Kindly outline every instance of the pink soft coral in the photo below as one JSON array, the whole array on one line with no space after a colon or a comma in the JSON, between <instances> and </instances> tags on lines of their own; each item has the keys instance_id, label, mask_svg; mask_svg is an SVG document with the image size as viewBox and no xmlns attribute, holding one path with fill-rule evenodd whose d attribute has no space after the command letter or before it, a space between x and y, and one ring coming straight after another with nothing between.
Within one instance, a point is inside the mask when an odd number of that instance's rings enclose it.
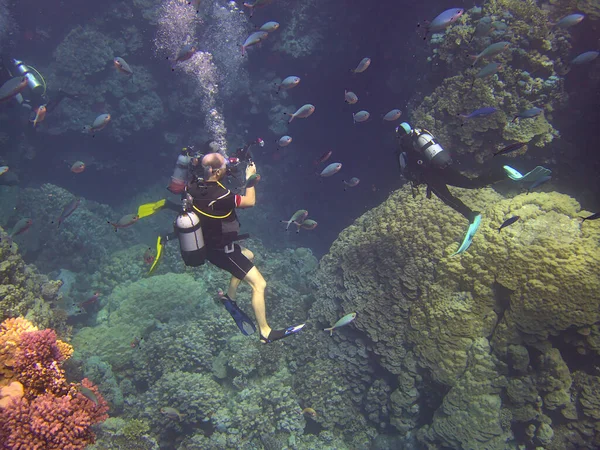
<instances>
[{"instance_id":1,"label":"pink soft coral","mask_svg":"<svg viewBox=\"0 0 600 450\"><path fill-rule=\"evenodd\" d=\"M91 426L102 421L107 418L108 405L99 393L96 387L85 378L81 384L92 391L97 398L92 400L85 396L72 385L67 395L58 396L48 393L29 400L25 398L13 400L6 408L0 409L0 438L4 444L4 448L16 449L47 450L79 450L94 442L95 438Z\"/></svg>"}]
</instances>

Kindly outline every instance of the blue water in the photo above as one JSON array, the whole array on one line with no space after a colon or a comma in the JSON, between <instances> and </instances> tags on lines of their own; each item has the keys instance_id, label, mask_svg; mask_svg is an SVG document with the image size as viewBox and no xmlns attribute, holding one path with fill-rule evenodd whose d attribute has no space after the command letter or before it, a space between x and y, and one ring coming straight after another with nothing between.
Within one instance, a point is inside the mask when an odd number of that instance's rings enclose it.
<instances>
[{"instance_id":1,"label":"blue water","mask_svg":"<svg viewBox=\"0 0 600 450\"><path fill-rule=\"evenodd\" d=\"M237 148L260 137L266 146L251 151L261 177L255 209L239 212L242 229L256 239L257 264L269 282L277 279L277 298L292 295L290 308L274 314L278 322L302 320L325 287L310 283L318 260L327 254L340 233L406 183L397 169L395 128L402 121L412 122L412 112L445 81L470 69L467 53L478 52L500 37L460 44L449 60L434 57L440 46L423 37L424 23L451 6L472 9L472 3L335 0L275 1L250 14L240 1L202 0L196 15L191 5L159 0L88 2L70 1L38 3L0 1L0 52L5 63L16 57L38 69L47 83L47 101L57 98L60 88L80 98L64 100L34 129L28 112L13 99L0 105L0 166L10 166L8 174L0 176L1 226L9 231L21 217L34 218L32 229L15 238L24 260L52 278L67 270L77 274L61 304L51 305L67 312L69 331L110 324L112 289L138 282L148 269L139 258L121 264L136 266L129 272L121 266L111 273L111 255L120 250L153 248L157 234L172 231L172 212L163 212L116 233L106 222L134 212L140 204L165 198L180 201L166 190L180 149L186 146L200 147L210 139L225 139L222 153L233 154ZM385 397L402 382L379 365L377 352L369 353L373 366L357 369L357 375L386 381L369 394L357 387L356 395L365 395L358 411L370 431L363 436L355 428L345 437L343 415L298 423L299 415L264 417L263 425L272 419L272 442L263 426L260 435L248 435L249 422L232 432L222 413L167 423L156 408L169 400L154 376L141 375L151 362L150 354L170 351L159 344L176 326L192 327L204 317L186 303L181 310L144 327L143 335L129 336L155 345L135 361L137 366L113 368L114 374L92 380L101 387L117 390L127 400L110 414L127 419L139 418L151 425L148 434L164 448L281 448L339 448L343 441L348 448L424 448L423 426L429 425L449 388L431 380L431 396L420 401L421 413L411 429L395 428L384 399L380 411L371 411L368 398ZM539 94L533 106L555 105L544 116L561 135L543 148L529 145L527 153L513 160L518 168L543 165L553 171L552 181L540 190L568 193L590 212L600 209L600 159L597 148L600 113L600 63L596 60L560 75L562 101ZM239 352L270 367L242 376L230 365L221 379L207 365L188 363L185 374L204 374L222 388L223 401L243 402L240 392L261 396L252 389L277 368L268 365L270 358L288 366L278 375L290 389L303 385L293 377L307 376L288 353L266 355L246 348ZM582 23L562 33L570 48L555 48L547 53L555 62L565 52L573 56L598 47L598 17L590 13ZM496 162L456 147L450 149L456 166L472 175L486 171ZM230 335L218 334L219 343L193 359L233 357L240 343L230 338L235 332L227 316ZM523 44L527 37L511 37L513 55L496 79L508 79L536 43ZM240 46L248 35L269 20L277 20L281 27L241 58ZM319 224L315 230L285 231L281 222L302 208ZM211 62L198 56L173 66L174 53L186 43L195 43L199 51L213 54ZM54 223L71 194L86 201L57 231ZM325 165L314 162L329 149L333 152L329 162L342 162L343 170L328 179L317 176ZM294 111L307 102L317 107L313 116L280 125L282 111ZM173 242L159 275L185 272ZM302 78L298 86L277 96L273 83L291 74ZM100 113L111 113L111 124L92 134L81 132ZM81 314L75 306L97 289L104 289L100 302ZM226 286L226 277L211 268L202 279L203 287ZM111 59L121 55L134 69L134 80L116 72ZM483 137L483 149L497 150L504 141L496 129ZM541 441L527 440L524 425L518 424L511 441L532 448ZM69 368L74 377L80 374L94 353L88 349ZM226 133L212 128L207 119L212 108L222 116ZM401 120L385 123L381 117L393 108L402 110ZM370 111L370 121L353 124L352 114L363 109ZM373 61L365 73L350 73L364 56ZM304 396L295 409L310 406L306 400L335 394L328 391ZM343 103L345 88L359 96L356 106ZM286 133L294 138L288 147L278 150L275 142ZM87 165L84 173L74 174L68 168L79 159ZM553 21L570 12L564 7L549 10ZM468 103L463 92L464 113L489 105ZM504 99L509 122L515 110L514 99ZM343 180L360 177L360 185L345 190ZM109 449L113 438L99 431L100 443ZM300 54L290 44L297 40L300 47L311 41L311 47ZM309 248L314 258L291 253L298 248ZM431 448L447 448L449 441L433 441ZM459 132L470 133L478 118L474 119ZM181 302L192 302L195 294L184 293ZM194 334L180 338L193 347ZM341 389L352 390L352 374ZM440 202L440 216L451 213ZM186 401L179 398L173 400L181 410ZM248 294L243 302L244 309L251 310ZM191 377L185 382L191 391L195 381ZM303 433L311 439L293 443ZM508 14L493 19L512 21ZM203 434L194 445L192 436ZM344 362L341 370L353 370ZM310 362L305 353L301 364ZM289 292L280 286L292 284ZM314 314L323 320L323 310Z\"/></svg>"}]
</instances>

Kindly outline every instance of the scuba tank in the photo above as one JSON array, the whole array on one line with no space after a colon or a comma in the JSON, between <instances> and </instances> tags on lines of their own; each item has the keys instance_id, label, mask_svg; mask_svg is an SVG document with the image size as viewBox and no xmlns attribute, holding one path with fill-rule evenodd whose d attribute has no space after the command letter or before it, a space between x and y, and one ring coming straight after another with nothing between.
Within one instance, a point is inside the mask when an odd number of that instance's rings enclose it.
<instances>
[{"instance_id":1,"label":"scuba tank","mask_svg":"<svg viewBox=\"0 0 600 450\"><path fill-rule=\"evenodd\" d=\"M41 96L44 95L46 89L43 80L39 80L38 77L33 74L32 71L39 74L35 69L31 67L26 65L20 60L14 59L13 62L15 66L16 71L27 79L28 86L31 92L35 95Z\"/></svg>"},{"instance_id":2,"label":"scuba tank","mask_svg":"<svg viewBox=\"0 0 600 450\"><path fill-rule=\"evenodd\" d=\"M203 265L206 259L206 249L202 230L200 217L194 211L190 210L191 200L188 195L183 201L183 210L176 218L174 222L174 230L178 237L180 248L182 258L186 266L197 267Z\"/></svg>"},{"instance_id":3,"label":"scuba tank","mask_svg":"<svg viewBox=\"0 0 600 450\"><path fill-rule=\"evenodd\" d=\"M434 167L443 168L451 164L452 160L448 152L442 148L429 131L415 127L412 131L413 133L413 141L414 147L420 154L424 156L424 159Z\"/></svg>"},{"instance_id":4,"label":"scuba tank","mask_svg":"<svg viewBox=\"0 0 600 450\"><path fill-rule=\"evenodd\" d=\"M189 171L190 163L192 158L190 155L182 153L178 156L176 164L171 180L167 189L173 193L178 194L183 192L189 180Z\"/></svg>"}]
</instances>

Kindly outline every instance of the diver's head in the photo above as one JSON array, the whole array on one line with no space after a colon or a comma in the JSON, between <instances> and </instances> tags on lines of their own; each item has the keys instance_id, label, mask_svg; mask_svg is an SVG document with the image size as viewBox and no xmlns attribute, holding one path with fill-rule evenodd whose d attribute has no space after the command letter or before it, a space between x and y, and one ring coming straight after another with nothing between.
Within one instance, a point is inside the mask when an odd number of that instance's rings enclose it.
<instances>
[{"instance_id":1,"label":"diver's head","mask_svg":"<svg viewBox=\"0 0 600 450\"><path fill-rule=\"evenodd\" d=\"M227 164L225 158L221 154L217 153L209 153L202 158L201 164L204 170L204 179L208 181L219 181L225 177L227 172Z\"/></svg>"},{"instance_id":2,"label":"diver's head","mask_svg":"<svg viewBox=\"0 0 600 450\"><path fill-rule=\"evenodd\" d=\"M396 135L399 139L407 135L410 135L413 131L411 125L406 122L402 122L396 129Z\"/></svg>"}]
</instances>

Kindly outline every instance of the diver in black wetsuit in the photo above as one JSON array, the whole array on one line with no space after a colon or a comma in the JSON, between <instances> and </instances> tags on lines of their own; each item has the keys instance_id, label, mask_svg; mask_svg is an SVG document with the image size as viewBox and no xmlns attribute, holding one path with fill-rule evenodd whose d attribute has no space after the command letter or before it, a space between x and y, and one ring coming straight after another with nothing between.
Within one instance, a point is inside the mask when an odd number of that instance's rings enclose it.
<instances>
[{"instance_id":1,"label":"diver in black wetsuit","mask_svg":"<svg viewBox=\"0 0 600 450\"><path fill-rule=\"evenodd\" d=\"M404 122L395 129L399 144L396 151L396 156L402 175L409 180L415 197L415 188L422 184L427 184L427 198L431 198L431 192L446 204L469 220L469 227L462 243L455 255L462 253L468 249L481 222L481 215L478 211L474 211L449 192L448 185L468 189L475 189L485 187L502 180L507 176L514 181L533 182L551 173L549 169L539 166L524 175L509 166L496 166L486 173L476 178L470 178L462 174L452 166L452 160L448 151L444 150L429 131L419 128L412 128L408 123Z\"/></svg>"},{"instance_id":2,"label":"diver in black wetsuit","mask_svg":"<svg viewBox=\"0 0 600 450\"><path fill-rule=\"evenodd\" d=\"M500 166L476 178L469 178L456 170L452 165L452 160L449 152L443 149L428 130L417 128L412 128L408 123L404 122L395 130L399 141L396 153L397 158L402 175L410 181L413 189L422 184L427 184L427 198L431 198L432 192L446 204L451 207L473 223L479 212L472 210L459 199L452 195L448 189L448 185L462 188L473 189L481 188L505 179L506 175Z\"/></svg>"},{"instance_id":3,"label":"diver in black wetsuit","mask_svg":"<svg viewBox=\"0 0 600 450\"><path fill-rule=\"evenodd\" d=\"M46 107L46 114L50 113L66 98L78 100L83 96L80 94L72 94L60 89L55 95L49 96L47 93L47 88L45 80L41 73L31 66L26 64L22 61L16 59L12 59L2 55L0 58L0 85L13 77L19 76L23 76L27 78L27 88L22 92L14 97L15 103L19 105L26 111L30 121L34 119L38 108L43 105Z\"/></svg>"}]
</instances>

